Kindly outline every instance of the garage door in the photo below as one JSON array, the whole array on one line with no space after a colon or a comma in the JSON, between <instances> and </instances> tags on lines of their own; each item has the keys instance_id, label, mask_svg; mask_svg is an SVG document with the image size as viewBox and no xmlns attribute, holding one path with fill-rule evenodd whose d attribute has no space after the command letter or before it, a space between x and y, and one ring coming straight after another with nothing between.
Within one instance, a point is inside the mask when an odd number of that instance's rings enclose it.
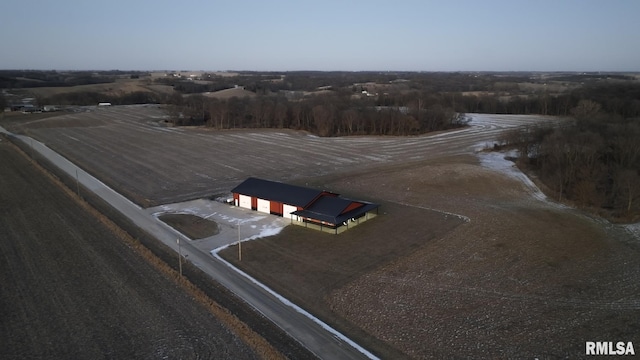
<instances>
[{"instance_id":1,"label":"garage door","mask_svg":"<svg viewBox=\"0 0 640 360\"><path fill-rule=\"evenodd\" d=\"M261 199L257 199L257 210L261 212L270 213L270 202L267 200Z\"/></svg>"},{"instance_id":2,"label":"garage door","mask_svg":"<svg viewBox=\"0 0 640 360\"><path fill-rule=\"evenodd\" d=\"M239 195L239 206L243 208L251 209L251 197L249 196L243 195Z\"/></svg>"},{"instance_id":3,"label":"garage door","mask_svg":"<svg viewBox=\"0 0 640 360\"><path fill-rule=\"evenodd\" d=\"M287 204L283 204L283 217L287 219L291 219L291 217L290 213L296 211L297 211L297 207L288 205ZM297 220L297 216L294 216L294 220Z\"/></svg>"}]
</instances>

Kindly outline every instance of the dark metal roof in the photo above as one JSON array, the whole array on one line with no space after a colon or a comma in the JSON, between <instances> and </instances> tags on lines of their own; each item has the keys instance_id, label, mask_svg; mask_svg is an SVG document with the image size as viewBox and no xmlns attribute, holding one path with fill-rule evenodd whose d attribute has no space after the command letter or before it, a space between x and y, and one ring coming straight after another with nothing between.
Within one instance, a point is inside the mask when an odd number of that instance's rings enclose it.
<instances>
[{"instance_id":1,"label":"dark metal roof","mask_svg":"<svg viewBox=\"0 0 640 360\"><path fill-rule=\"evenodd\" d=\"M263 199L271 201L275 201L294 206L305 207L314 200L322 195L323 191L262 179L250 177L233 189L231 192Z\"/></svg>"},{"instance_id":2,"label":"dark metal roof","mask_svg":"<svg viewBox=\"0 0 640 360\"><path fill-rule=\"evenodd\" d=\"M304 210L321 214L326 214L334 216L340 215L346 208L354 202L354 201L344 198L335 197L327 196L322 196L315 201L306 208Z\"/></svg>"},{"instance_id":3,"label":"dark metal roof","mask_svg":"<svg viewBox=\"0 0 640 360\"><path fill-rule=\"evenodd\" d=\"M379 207L379 205L362 201L355 201L350 199L338 197L338 194L273 181L250 177L233 189L231 192L271 201L275 201L294 206L302 207L304 209L292 213L300 216L338 225L352 218L356 218L366 213ZM359 205L357 208L344 212L354 203Z\"/></svg>"},{"instance_id":4,"label":"dark metal roof","mask_svg":"<svg viewBox=\"0 0 640 360\"><path fill-rule=\"evenodd\" d=\"M327 222L333 224L338 225L352 218L356 218L366 213L379 207L379 205L371 203L346 199L337 197L323 196L317 200L306 209L293 212L292 214L304 217ZM345 213L342 212L354 202L362 205Z\"/></svg>"}]
</instances>

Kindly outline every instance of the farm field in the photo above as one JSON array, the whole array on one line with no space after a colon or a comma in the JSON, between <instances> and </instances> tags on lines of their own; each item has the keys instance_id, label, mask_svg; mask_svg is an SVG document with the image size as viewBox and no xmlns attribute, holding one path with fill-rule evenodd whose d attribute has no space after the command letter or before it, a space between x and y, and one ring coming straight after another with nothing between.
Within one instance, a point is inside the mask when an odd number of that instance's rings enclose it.
<instances>
[{"instance_id":1,"label":"farm field","mask_svg":"<svg viewBox=\"0 0 640 360\"><path fill-rule=\"evenodd\" d=\"M240 267L290 296L300 296L300 303L322 313L345 319L374 337L398 349L409 358L582 358L586 341L593 339L625 339L639 343L640 293L640 269L637 265L640 243L622 228L589 218L582 213L534 198L530 188L517 180L480 166L472 155L425 161L422 165L398 166L372 172L323 177L315 180L337 191L357 191L395 202L382 205L387 214L334 238L293 229L266 240L243 244L243 261ZM438 236L431 236L434 223L426 219L410 219L414 226L400 220L397 227L377 220L393 217L397 202L409 207L426 206L467 216L470 220ZM331 261L349 254L369 254L381 246L375 241L385 241L400 247L410 237L417 237L421 243L363 275L344 266L354 260L340 262L341 268ZM318 281L320 271L329 271L330 284ZM232 247L224 255L233 262L235 253ZM361 340L364 346L376 347L364 336ZM359 236L369 236L372 249Z\"/></svg>"},{"instance_id":2,"label":"farm field","mask_svg":"<svg viewBox=\"0 0 640 360\"><path fill-rule=\"evenodd\" d=\"M289 227L276 236L244 244L241 268L333 325L383 357L435 358L464 357L505 358L548 358L583 357L585 341L633 341L638 344L640 308L640 269L636 264L640 250L639 241L620 228L546 200L519 179L508 176L479 161L474 151L489 145L507 128L553 119L533 116L474 115L469 128L444 133L411 137L320 138L289 130L247 130L217 131L201 128L170 128L161 126L163 114L156 105L103 108L39 120L12 121L4 127L35 137L144 207L224 194L249 175L327 189L350 196L382 203L380 217L337 236ZM237 252L231 247L224 256L232 262ZM444 212L462 215L469 222Z\"/></svg>"},{"instance_id":3,"label":"farm field","mask_svg":"<svg viewBox=\"0 0 640 360\"><path fill-rule=\"evenodd\" d=\"M219 131L203 128L177 128L160 126L167 115L156 105L88 107L81 112L30 121L28 117L11 119L5 126L8 130L32 136L88 171L142 206L146 207L227 193L248 176L263 177L275 180L304 184L310 178L360 169L368 169L396 163L417 162L446 155L467 154L495 139L505 128L552 119L538 116L502 116L474 115L473 127L437 135L408 137L368 137L322 138L290 130L237 130Z\"/></svg>"},{"instance_id":4,"label":"farm field","mask_svg":"<svg viewBox=\"0 0 640 360\"><path fill-rule=\"evenodd\" d=\"M12 90L16 93L22 93L34 96L45 97L49 97L65 93L93 92L111 96L112 95L121 95L126 93L139 92L154 92L166 94L172 94L174 89L170 86L149 83L149 81L142 79L138 80L126 79L119 79L114 82L84 85L78 85L70 87L38 87Z\"/></svg>"},{"instance_id":5,"label":"farm field","mask_svg":"<svg viewBox=\"0 0 640 360\"><path fill-rule=\"evenodd\" d=\"M0 215L0 253L3 259L0 263L0 334L0 357L4 359L55 358L99 359L104 358L207 358L250 359L259 357L208 311L173 282L157 271L97 220L83 211L74 201L61 191L12 148L4 138L0 138Z\"/></svg>"}]
</instances>

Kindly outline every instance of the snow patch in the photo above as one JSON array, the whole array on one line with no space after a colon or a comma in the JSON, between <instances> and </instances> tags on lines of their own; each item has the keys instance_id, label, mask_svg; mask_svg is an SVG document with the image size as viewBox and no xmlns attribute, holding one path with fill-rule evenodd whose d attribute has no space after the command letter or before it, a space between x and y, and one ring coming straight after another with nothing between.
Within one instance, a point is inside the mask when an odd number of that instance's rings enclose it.
<instances>
[{"instance_id":1,"label":"snow patch","mask_svg":"<svg viewBox=\"0 0 640 360\"><path fill-rule=\"evenodd\" d=\"M215 218L216 221L222 221L234 225L241 224L245 224L253 222L257 222L266 218L266 215L254 215L239 217L233 216L229 214L223 213L217 210L222 206L229 207L229 205L223 204L209 200L200 199L179 203L167 204L152 208L152 215L156 216L156 217L164 213L185 214L194 215L206 219Z\"/></svg>"},{"instance_id":2,"label":"snow patch","mask_svg":"<svg viewBox=\"0 0 640 360\"><path fill-rule=\"evenodd\" d=\"M209 220L213 221L222 226L220 233L215 235L217 247L222 243L230 244L237 243L238 239L237 230L243 241L253 240L278 234L289 224L283 218L259 213L219 202L206 199L198 199L185 202L161 205L147 210L150 214L156 218L164 214L184 214L197 216Z\"/></svg>"},{"instance_id":3,"label":"snow patch","mask_svg":"<svg viewBox=\"0 0 640 360\"><path fill-rule=\"evenodd\" d=\"M506 157L517 157L517 151L513 150L508 152L481 152L476 154L478 157L482 166L506 175L521 182L530 191L532 196L538 200L559 206L564 208L565 206L551 201L527 176L518 169L512 161L506 159Z\"/></svg>"},{"instance_id":4,"label":"snow patch","mask_svg":"<svg viewBox=\"0 0 640 360\"><path fill-rule=\"evenodd\" d=\"M624 227L628 232L634 236L636 240L640 240L640 221L639 223L624 225Z\"/></svg>"},{"instance_id":5,"label":"snow patch","mask_svg":"<svg viewBox=\"0 0 640 360\"><path fill-rule=\"evenodd\" d=\"M263 225L260 230L260 233L256 235L251 236L242 240L243 242L271 236L276 235L281 232L284 227L280 225L273 223L270 225ZM255 225L252 225L252 228L255 228Z\"/></svg>"}]
</instances>

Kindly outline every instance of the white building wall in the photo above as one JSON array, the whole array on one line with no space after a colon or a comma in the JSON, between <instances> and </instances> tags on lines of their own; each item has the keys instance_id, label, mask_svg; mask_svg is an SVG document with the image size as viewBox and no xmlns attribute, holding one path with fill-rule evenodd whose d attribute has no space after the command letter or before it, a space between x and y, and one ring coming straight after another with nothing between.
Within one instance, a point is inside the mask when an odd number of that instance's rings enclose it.
<instances>
[{"instance_id":1,"label":"white building wall","mask_svg":"<svg viewBox=\"0 0 640 360\"><path fill-rule=\"evenodd\" d=\"M243 195L239 195L239 206L243 208L251 209L251 197L249 196Z\"/></svg>"},{"instance_id":2,"label":"white building wall","mask_svg":"<svg viewBox=\"0 0 640 360\"><path fill-rule=\"evenodd\" d=\"M257 210L268 214L270 213L270 201L258 198L257 201Z\"/></svg>"},{"instance_id":3,"label":"white building wall","mask_svg":"<svg viewBox=\"0 0 640 360\"><path fill-rule=\"evenodd\" d=\"M297 207L285 204L283 204L283 217L287 219L291 219L291 217L290 213L297 211ZM298 216L294 216L294 220L298 220Z\"/></svg>"}]
</instances>

